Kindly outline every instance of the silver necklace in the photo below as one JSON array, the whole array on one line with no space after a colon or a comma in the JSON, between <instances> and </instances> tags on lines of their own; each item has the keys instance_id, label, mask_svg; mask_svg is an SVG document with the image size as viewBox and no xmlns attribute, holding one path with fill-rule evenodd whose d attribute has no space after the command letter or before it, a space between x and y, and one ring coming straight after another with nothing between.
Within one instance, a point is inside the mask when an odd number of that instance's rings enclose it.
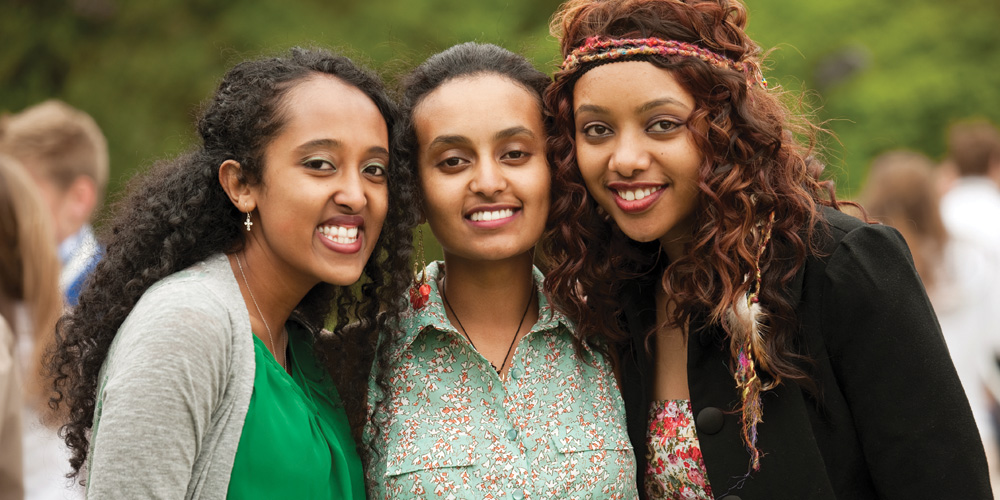
<instances>
[{"instance_id":1,"label":"silver necklace","mask_svg":"<svg viewBox=\"0 0 1000 500\"><path fill-rule=\"evenodd\" d=\"M271 330L265 319L248 283L248 281L246 277L240 260L238 254L234 254L237 261L238 267L249 294L261 320L264 324L267 331L271 349L274 355L274 357L277 362L277 353ZM279 362L280 366L287 371L287 369L283 363Z\"/></svg>"}]
</instances>

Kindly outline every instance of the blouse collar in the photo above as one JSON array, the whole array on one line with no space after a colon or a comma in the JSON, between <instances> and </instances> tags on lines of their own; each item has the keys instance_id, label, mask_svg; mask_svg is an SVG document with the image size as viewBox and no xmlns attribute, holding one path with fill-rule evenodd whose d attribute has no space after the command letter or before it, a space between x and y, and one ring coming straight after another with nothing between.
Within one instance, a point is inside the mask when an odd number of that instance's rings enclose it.
<instances>
[{"instance_id":1,"label":"blouse collar","mask_svg":"<svg viewBox=\"0 0 1000 500\"><path fill-rule=\"evenodd\" d=\"M399 348L394 351L393 360L397 359L406 352L421 334L430 329L445 332L449 332L462 336L454 327L448 319L438 286L438 282L444 261L435 261L428 264L424 272L426 283L430 285L431 291L427 302L421 309L415 309L410 303L400 319L400 326L404 336L400 341ZM538 320L528 334L538 331L555 330L561 326L572 335L575 326L565 315L551 306L543 291L544 276L538 268L532 266L533 282L539 302L539 313ZM585 350L591 350L585 343Z\"/></svg>"}]
</instances>

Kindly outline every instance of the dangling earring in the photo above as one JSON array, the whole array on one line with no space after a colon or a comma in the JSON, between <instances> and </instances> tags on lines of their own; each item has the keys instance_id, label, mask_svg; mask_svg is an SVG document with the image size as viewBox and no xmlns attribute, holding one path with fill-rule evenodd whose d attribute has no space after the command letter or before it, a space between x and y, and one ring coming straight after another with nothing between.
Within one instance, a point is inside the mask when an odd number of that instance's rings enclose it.
<instances>
[{"instance_id":1,"label":"dangling earring","mask_svg":"<svg viewBox=\"0 0 1000 500\"><path fill-rule=\"evenodd\" d=\"M417 251L418 256L414 260L414 282L409 291L411 303L414 309L420 309L426 305L429 299L431 289L430 285L426 283L426 265L424 253L423 242L422 226L418 226ZM418 257L420 269L418 269Z\"/></svg>"},{"instance_id":2,"label":"dangling earring","mask_svg":"<svg viewBox=\"0 0 1000 500\"><path fill-rule=\"evenodd\" d=\"M251 220L251 216L249 211L246 211L246 204L244 201L243 206L243 207L246 212L246 219L244 223L243 223L246 227L247 232L251 231L251 225L252 227L253 223Z\"/></svg>"}]
</instances>

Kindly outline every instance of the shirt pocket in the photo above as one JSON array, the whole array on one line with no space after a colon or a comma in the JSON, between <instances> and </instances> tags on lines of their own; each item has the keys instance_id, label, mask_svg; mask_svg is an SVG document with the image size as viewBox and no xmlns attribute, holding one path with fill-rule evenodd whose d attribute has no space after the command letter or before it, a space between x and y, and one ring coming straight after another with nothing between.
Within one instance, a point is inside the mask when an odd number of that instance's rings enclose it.
<instances>
[{"instance_id":1,"label":"shirt pocket","mask_svg":"<svg viewBox=\"0 0 1000 500\"><path fill-rule=\"evenodd\" d=\"M402 422L402 429L398 436L387 448L387 465L385 475L387 479L398 479L408 474L426 471L445 471L441 469L468 467L476 463L478 456L476 449L479 440L473 435L474 429L469 417L457 417L459 418L410 420Z\"/></svg>"},{"instance_id":2,"label":"shirt pocket","mask_svg":"<svg viewBox=\"0 0 1000 500\"><path fill-rule=\"evenodd\" d=\"M556 450L560 453L565 454L604 450L612 450L632 452L632 447L624 427L624 414L621 419L603 417L599 412L578 413L571 419L563 417L560 422L559 426L552 430L550 435Z\"/></svg>"}]
</instances>

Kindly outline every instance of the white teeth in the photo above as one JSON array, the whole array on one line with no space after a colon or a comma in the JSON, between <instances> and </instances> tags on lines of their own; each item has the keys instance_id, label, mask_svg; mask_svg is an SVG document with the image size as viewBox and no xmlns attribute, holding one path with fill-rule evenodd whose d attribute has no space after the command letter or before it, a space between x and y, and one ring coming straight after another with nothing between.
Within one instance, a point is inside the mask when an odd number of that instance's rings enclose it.
<instances>
[{"instance_id":1,"label":"white teeth","mask_svg":"<svg viewBox=\"0 0 1000 500\"><path fill-rule=\"evenodd\" d=\"M618 196L628 201L640 200L663 188L661 186L657 186L652 188L642 188L630 191L617 190Z\"/></svg>"},{"instance_id":2,"label":"white teeth","mask_svg":"<svg viewBox=\"0 0 1000 500\"><path fill-rule=\"evenodd\" d=\"M504 210L488 211L475 212L469 217L473 221L492 221L512 217L514 213L513 209L502 209Z\"/></svg>"},{"instance_id":3,"label":"white teeth","mask_svg":"<svg viewBox=\"0 0 1000 500\"><path fill-rule=\"evenodd\" d=\"M331 241L341 244L351 244L357 241L358 231L358 227L332 226L320 226L318 229L322 235Z\"/></svg>"}]
</instances>

